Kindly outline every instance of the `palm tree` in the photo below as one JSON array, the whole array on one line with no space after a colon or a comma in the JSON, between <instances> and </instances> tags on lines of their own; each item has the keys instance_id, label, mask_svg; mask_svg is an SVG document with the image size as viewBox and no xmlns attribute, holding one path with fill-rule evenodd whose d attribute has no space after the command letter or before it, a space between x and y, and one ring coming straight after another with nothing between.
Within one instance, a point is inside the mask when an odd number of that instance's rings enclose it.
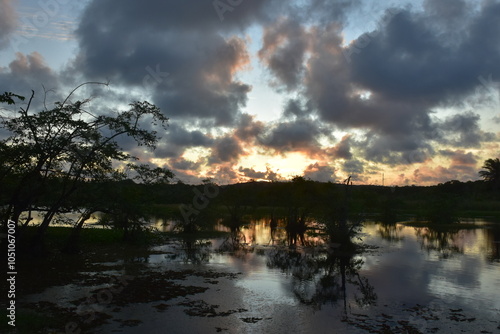
<instances>
[{"instance_id":1,"label":"palm tree","mask_svg":"<svg viewBox=\"0 0 500 334\"><path fill-rule=\"evenodd\" d=\"M487 159L482 167L484 170L479 171L479 175L484 178L484 180L492 184L493 187L497 189L500 188L500 161L499 157L494 159Z\"/></svg>"}]
</instances>

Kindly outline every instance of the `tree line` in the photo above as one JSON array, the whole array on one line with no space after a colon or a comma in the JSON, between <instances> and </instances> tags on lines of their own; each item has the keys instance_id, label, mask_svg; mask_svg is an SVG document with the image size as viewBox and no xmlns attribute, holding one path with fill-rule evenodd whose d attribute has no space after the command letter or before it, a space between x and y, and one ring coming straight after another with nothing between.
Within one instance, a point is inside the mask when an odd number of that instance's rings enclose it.
<instances>
[{"instance_id":1,"label":"tree line","mask_svg":"<svg viewBox=\"0 0 500 334\"><path fill-rule=\"evenodd\" d=\"M454 180L431 187L387 187L364 185L353 186L349 178L342 184L314 182L298 176L288 181L266 183L262 182L250 182L219 187L209 180L197 187L181 183L169 184L174 176L169 169L140 164L137 158L126 152L119 144L119 138L128 137L136 145L154 150L160 138L149 124L166 131L169 122L158 107L146 101L131 102L128 110L102 114L89 109L90 99L72 101L76 92L83 84L74 89L62 102L56 102L52 108L43 107L41 111L31 112L35 92L28 98L9 92L0 95L0 103L15 106L23 102L15 114L0 114L0 130L4 137L0 139L0 216L4 229L9 220L14 222L20 238L36 212L42 217L35 234L23 241L33 253L42 252L44 238L49 226L58 220L63 213L80 213L65 247L67 251L76 251L81 229L95 212L104 213L101 222L122 230L126 239L141 231L152 216L176 220L180 230L195 232L221 221L235 232L245 224L247 215L265 215L275 222L278 218L285 220L291 236L291 243L298 242L310 216L325 223L326 229L333 239L340 229L347 233L358 226L355 222L368 215L386 222L394 222L411 212L428 220L455 222L458 208L474 210L488 200L498 200L500 185L500 162L498 158L486 160L479 174L484 181L462 182ZM202 209L191 209L188 219L186 211L193 199L193 194L202 193L207 186L218 187L217 194L207 200Z\"/></svg>"}]
</instances>

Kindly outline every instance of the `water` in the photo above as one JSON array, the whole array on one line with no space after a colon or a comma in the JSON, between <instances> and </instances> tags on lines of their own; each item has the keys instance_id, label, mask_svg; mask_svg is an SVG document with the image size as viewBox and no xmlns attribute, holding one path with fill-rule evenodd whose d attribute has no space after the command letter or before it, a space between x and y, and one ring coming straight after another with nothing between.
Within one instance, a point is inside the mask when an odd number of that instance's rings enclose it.
<instances>
[{"instance_id":1,"label":"water","mask_svg":"<svg viewBox=\"0 0 500 334\"><path fill-rule=\"evenodd\" d=\"M219 239L190 242L173 241L152 249L152 254L138 261L115 261L115 269L146 278L166 272L191 273L181 277L174 277L169 280L185 287L205 287L206 291L190 295L163 297L155 291L146 302L130 303L118 309L109 304L108 313L116 320L97 326L93 331L97 333L121 332L126 333L271 333L383 333L446 333L455 332L478 333L482 331L498 334L500 323L500 228L483 222L476 228L434 231L424 227L411 227L400 224L386 226L376 223L365 223L359 243L365 246L365 250L355 255L343 256L317 248L313 249L299 247L294 250L279 246L285 232L278 229L274 242L266 221L256 221L243 231L245 246L232 252L219 252L224 240ZM31 301L44 300L51 294L68 304L68 298L64 298L68 285L48 288L46 292L26 298ZM154 307L160 303L166 304L166 311L159 312ZM123 320L138 320L136 325L123 326ZM156 288L144 282L144 291Z\"/></svg>"}]
</instances>

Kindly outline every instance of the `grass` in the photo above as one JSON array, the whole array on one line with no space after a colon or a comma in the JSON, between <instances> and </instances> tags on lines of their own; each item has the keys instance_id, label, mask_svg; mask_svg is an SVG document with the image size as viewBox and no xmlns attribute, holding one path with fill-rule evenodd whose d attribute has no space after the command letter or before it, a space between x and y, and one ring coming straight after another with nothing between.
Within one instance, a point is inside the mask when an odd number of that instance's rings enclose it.
<instances>
[{"instance_id":1,"label":"grass","mask_svg":"<svg viewBox=\"0 0 500 334\"><path fill-rule=\"evenodd\" d=\"M0 332L8 334L23 334L46 333L57 333L56 328L64 328L65 324L65 321L55 315L37 312L28 309L18 308L16 311L15 327L10 326L7 322L7 320L0 323ZM0 312L0 317L3 319L8 319L6 310L2 309ZM50 328L54 328L54 330L50 332Z\"/></svg>"},{"instance_id":2,"label":"grass","mask_svg":"<svg viewBox=\"0 0 500 334\"><path fill-rule=\"evenodd\" d=\"M123 231L115 229L89 228L83 228L80 233L80 246L83 251L94 248L111 247L131 244L145 247L160 244L170 238L195 239L203 239L222 238L227 236L229 232L205 230L198 231L192 234L177 232L154 232L147 230L142 231L133 241L123 241ZM45 246L50 251L59 250L64 247L73 229L72 227L65 227L53 226L48 228L45 238ZM36 232L36 226L29 226L23 232L23 238L28 241Z\"/></svg>"},{"instance_id":3,"label":"grass","mask_svg":"<svg viewBox=\"0 0 500 334\"><path fill-rule=\"evenodd\" d=\"M140 248L145 249L149 246L160 244L165 241L166 236L159 233L155 233L147 230L135 235L133 239L129 240L124 240L123 235L123 231L115 229L89 228L83 228L80 232L77 250L81 251L83 254L90 252L121 249L128 247ZM59 256L56 254L61 254L66 245L73 230L73 227L50 226L47 230L44 238L43 249L44 256ZM24 258L39 257L41 253L33 253L29 246L30 241L37 231L37 226L28 226L21 234L18 239L18 255L20 259Z\"/></svg>"},{"instance_id":4,"label":"grass","mask_svg":"<svg viewBox=\"0 0 500 334\"><path fill-rule=\"evenodd\" d=\"M113 244L121 242L123 235L121 231L112 229L90 228L85 228L81 230L80 237L80 242L83 244L94 245ZM45 237L45 243L48 248L60 248L64 246L70 235L73 229L72 227L51 226L47 230ZM26 240L30 240L32 236L34 236L37 230L37 226L29 226L24 230L22 232L21 237Z\"/></svg>"}]
</instances>

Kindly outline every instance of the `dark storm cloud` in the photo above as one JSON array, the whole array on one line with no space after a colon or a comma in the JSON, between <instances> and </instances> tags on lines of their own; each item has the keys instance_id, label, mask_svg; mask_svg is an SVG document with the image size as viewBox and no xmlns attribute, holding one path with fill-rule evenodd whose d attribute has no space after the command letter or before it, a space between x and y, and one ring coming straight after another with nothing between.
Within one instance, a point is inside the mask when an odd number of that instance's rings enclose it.
<instances>
[{"instance_id":1,"label":"dark storm cloud","mask_svg":"<svg viewBox=\"0 0 500 334\"><path fill-rule=\"evenodd\" d=\"M201 165L201 163L199 162L195 162L181 158L178 158L174 159L170 159L169 162L170 167L174 169L175 170L190 171L194 171L198 170Z\"/></svg>"},{"instance_id":2,"label":"dark storm cloud","mask_svg":"<svg viewBox=\"0 0 500 334\"><path fill-rule=\"evenodd\" d=\"M267 66L277 80L273 83L279 86L283 85L286 89L291 90L295 89L302 80L303 64L306 51L308 47L309 41L308 35L303 26L298 22L290 20L279 20L276 24L265 29L263 40L263 45L258 54L260 58Z\"/></svg>"},{"instance_id":3,"label":"dark storm cloud","mask_svg":"<svg viewBox=\"0 0 500 334\"><path fill-rule=\"evenodd\" d=\"M314 181L325 182L330 182L328 181L334 182L337 178L335 174L335 169L330 166L326 165L322 165L318 163L314 163L307 166L303 173L305 178L310 179Z\"/></svg>"},{"instance_id":4,"label":"dark storm cloud","mask_svg":"<svg viewBox=\"0 0 500 334\"><path fill-rule=\"evenodd\" d=\"M210 146L214 141L214 140L198 130L189 131L184 128L179 124L173 122L168 128L165 138L167 142L175 145L187 147L191 147L195 146L206 147Z\"/></svg>"},{"instance_id":5,"label":"dark storm cloud","mask_svg":"<svg viewBox=\"0 0 500 334\"><path fill-rule=\"evenodd\" d=\"M349 135L345 135L339 143L330 150L329 154L330 154L335 158L345 159L347 160L352 158L351 147L351 138Z\"/></svg>"},{"instance_id":6,"label":"dark storm cloud","mask_svg":"<svg viewBox=\"0 0 500 334\"><path fill-rule=\"evenodd\" d=\"M446 182L452 180L461 180L465 181L472 180L477 180L478 176L477 169L475 165L457 165L452 163L449 167L439 166L434 168L423 166L419 168L414 170L413 177L414 181L418 183L422 182L433 183L439 183Z\"/></svg>"},{"instance_id":7,"label":"dark storm cloud","mask_svg":"<svg viewBox=\"0 0 500 334\"><path fill-rule=\"evenodd\" d=\"M352 76L352 71L343 52L341 32L338 26L333 24L327 27L315 29L311 48L312 56L308 61L304 84L304 95L308 100L308 104L316 110L321 119L330 123L341 129L357 128L370 130L384 136L396 136L409 135L417 131L426 131L430 124L427 105L412 104L402 101L387 98L354 82Z\"/></svg>"},{"instance_id":8,"label":"dark storm cloud","mask_svg":"<svg viewBox=\"0 0 500 334\"><path fill-rule=\"evenodd\" d=\"M240 166L238 170L241 173L246 177L248 178L255 179L265 179L267 174L266 172L260 172L256 171L252 168L244 168Z\"/></svg>"},{"instance_id":9,"label":"dark storm cloud","mask_svg":"<svg viewBox=\"0 0 500 334\"><path fill-rule=\"evenodd\" d=\"M0 50L8 46L9 37L16 27L17 23L17 16L13 6L13 0L0 0Z\"/></svg>"},{"instance_id":10,"label":"dark storm cloud","mask_svg":"<svg viewBox=\"0 0 500 334\"><path fill-rule=\"evenodd\" d=\"M300 18L301 21L311 24L324 25L333 22L346 22L346 17L352 10L356 10L362 4L362 0L311 0L306 2L301 2L302 5L295 4L292 17Z\"/></svg>"},{"instance_id":11,"label":"dark storm cloud","mask_svg":"<svg viewBox=\"0 0 500 334\"><path fill-rule=\"evenodd\" d=\"M241 166L238 168L238 172L244 177L248 179L250 179L274 181L282 180L283 178L281 175L274 171L268 166L266 166L266 170L265 172L261 172L257 171L253 168L245 168Z\"/></svg>"},{"instance_id":12,"label":"dark storm cloud","mask_svg":"<svg viewBox=\"0 0 500 334\"><path fill-rule=\"evenodd\" d=\"M457 150L455 154L451 156L451 162L450 167L459 172L463 174L467 174L471 179L477 178L477 166L478 160L477 162L478 157L470 152L466 153L461 150Z\"/></svg>"},{"instance_id":13,"label":"dark storm cloud","mask_svg":"<svg viewBox=\"0 0 500 334\"><path fill-rule=\"evenodd\" d=\"M198 55L199 59L188 60L184 55L179 59L184 64L176 66L165 60L165 67L169 70L168 85L157 85L153 98L163 109L167 110L172 117L190 117L213 118L218 125L228 125L233 123L239 114L240 108L245 106L247 101L247 94L251 91L251 86L234 80L233 75L236 70L244 66L248 61L248 57L244 43L241 39L235 38L227 40L218 35L214 35L212 39L208 35L203 36L204 41L191 40L187 46L186 56ZM175 41L171 41L170 49L174 47ZM200 48L205 50L198 50L194 48ZM200 44L205 44L206 48Z\"/></svg>"},{"instance_id":14,"label":"dark storm cloud","mask_svg":"<svg viewBox=\"0 0 500 334\"><path fill-rule=\"evenodd\" d=\"M477 163L477 156L470 152L466 153L462 150L450 151L452 150L440 150L439 153L444 156L448 157L451 159L452 165L457 166L475 166Z\"/></svg>"},{"instance_id":15,"label":"dark storm cloud","mask_svg":"<svg viewBox=\"0 0 500 334\"><path fill-rule=\"evenodd\" d=\"M153 100L172 117L214 118L218 125L233 124L240 110L246 103L250 86L235 79L234 73L249 61L245 41L238 37L226 38L227 34L241 31L252 24L276 21L277 15L288 13L291 17L301 17L297 13L320 16L328 12L331 18L343 16L343 10L353 4L347 1L314 1L296 6L275 1L244 1L225 12L223 21L214 8L214 2L198 1L187 3L168 1L150 1L139 3L130 0L121 2L119 6L110 1L94 1L87 7L76 34L80 43L80 53L75 63L75 69L83 72L87 77L105 79L128 85L144 85L153 90ZM299 83L304 51L307 47L306 32L297 21L285 19L281 25L271 27L263 49L274 46L275 53L263 56L285 85L291 87ZM282 45L275 45L279 39L294 35ZM302 34L300 40L296 33Z\"/></svg>"},{"instance_id":16,"label":"dark storm cloud","mask_svg":"<svg viewBox=\"0 0 500 334\"><path fill-rule=\"evenodd\" d=\"M279 90L283 88L290 91L299 88L303 82L306 69L305 62L310 53L310 49L315 40L312 36L316 33L322 34L327 31L322 42L331 42L331 37L335 40L337 45L341 45L340 31L343 23L346 19L346 12L360 5L361 1L325 0L311 0L304 2L296 2L290 5L287 13L280 13L283 17L278 17L273 24L267 25L264 29L262 46L258 53L260 60L266 65L273 76L271 84ZM332 34L333 29L338 31Z\"/></svg>"},{"instance_id":17,"label":"dark storm cloud","mask_svg":"<svg viewBox=\"0 0 500 334\"><path fill-rule=\"evenodd\" d=\"M184 2L173 0L158 1L154 0L147 0L140 2L129 0L121 1L118 7L114 1L108 0L93 1L88 5L83 18L83 25L98 22L97 29L113 27L117 25L129 32L140 30L147 32L181 30L197 33L218 30L240 30L257 21L265 21L271 19L281 6L278 1L257 0L249 1L242 1L238 6L231 6L233 10L224 15L222 22L214 6L214 1L194 0ZM105 29L102 33L110 33Z\"/></svg>"},{"instance_id":18,"label":"dark storm cloud","mask_svg":"<svg viewBox=\"0 0 500 334\"><path fill-rule=\"evenodd\" d=\"M363 89L353 84L349 69L346 65L344 56L339 45L340 41L331 36L324 42L326 36L320 34L317 38L316 57L310 60L306 85L307 95L316 107L321 118L342 129L359 128L368 130L387 143L383 144L383 152L390 152L395 150L404 151L421 145L420 136L415 133L428 131L431 123L427 113L427 108L385 98L372 92L369 99L362 98ZM402 137L407 149L401 145Z\"/></svg>"},{"instance_id":19,"label":"dark storm cloud","mask_svg":"<svg viewBox=\"0 0 500 334\"><path fill-rule=\"evenodd\" d=\"M183 147L175 145L171 145L167 143L163 143L158 144L154 152L154 156L157 158L175 158L180 156L184 153L185 149L185 147Z\"/></svg>"},{"instance_id":20,"label":"dark storm cloud","mask_svg":"<svg viewBox=\"0 0 500 334\"><path fill-rule=\"evenodd\" d=\"M390 99L410 101L418 103L439 103L451 97L462 96L473 91L479 85L478 76L490 73L495 77L500 76L500 67L496 65L500 52L498 45L500 41L500 3L486 1L478 14L465 11L463 1L440 1L433 5L428 5L430 13L420 13L404 10L391 17L387 24L375 35L367 33L359 38L369 41L365 47L357 49L357 53L352 55L352 78L361 85ZM456 35L454 30L450 32L442 27L436 27L435 20L441 20L446 24L451 18L462 19L461 26L467 33ZM446 15L440 16L435 14L445 11L446 6ZM356 48L355 41L349 48ZM470 18L463 17L471 14Z\"/></svg>"},{"instance_id":21,"label":"dark storm cloud","mask_svg":"<svg viewBox=\"0 0 500 334\"><path fill-rule=\"evenodd\" d=\"M160 158L171 157L175 158L183 154L186 149L192 147L210 147L214 142L213 138L205 134L199 130L187 130L182 123L174 122L169 125L166 132L161 135L161 140L154 153L156 157Z\"/></svg>"},{"instance_id":22,"label":"dark storm cloud","mask_svg":"<svg viewBox=\"0 0 500 334\"><path fill-rule=\"evenodd\" d=\"M364 172L364 167L363 162L353 159L351 160L345 161L342 166L342 170L348 175L356 175L363 174Z\"/></svg>"},{"instance_id":23,"label":"dark storm cloud","mask_svg":"<svg viewBox=\"0 0 500 334\"><path fill-rule=\"evenodd\" d=\"M0 68L0 84L17 93L28 95L29 89L39 87L56 88L78 80L111 81L112 92L86 95L107 96L110 103L128 101L145 92L171 121L156 151L147 157L169 158L169 165L188 179L196 178L189 171L200 171L208 166L212 171L210 175L227 181L241 178L279 179L280 175L268 169L264 173L236 165L240 157L251 152L254 145L263 154L284 154L288 152L302 152L319 160L341 159L342 171L351 175L369 174L371 162L395 165L428 162L438 154L447 155L435 147L442 145L450 147L451 166L433 170L422 168L416 173L421 179L432 178L432 173L443 171L445 176L469 175L474 157L459 149L482 147L482 143L495 140L495 135L481 130L479 114L460 113L441 120L434 112L439 107L452 107L474 94L486 78L500 79L500 5L499 1L424 0L422 7L389 8L382 17L370 17L380 21L372 31L365 30L351 42L344 40L353 33L345 28L374 23L357 21L356 10L367 12L370 1L316 0L285 2L276 0L208 1L132 1L91 0L85 10L75 35L80 47L74 61L57 77L38 53L19 55L8 67ZM281 119L267 124L243 111L252 88L239 74L252 64L252 56L267 68L272 88L286 94ZM0 0L0 48L15 26L9 0ZM335 179L335 169L321 162L307 167L303 174L320 179ZM181 158L190 146L204 148L212 153L195 162ZM262 27L262 40L251 36L258 45L251 45L246 35ZM119 138L123 149L134 150L134 142L130 138ZM335 129L351 134L339 140L332 137ZM337 143L329 148L322 145L324 138ZM460 170L460 164L469 170Z\"/></svg>"},{"instance_id":24,"label":"dark storm cloud","mask_svg":"<svg viewBox=\"0 0 500 334\"><path fill-rule=\"evenodd\" d=\"M286 122L279 123L275 126L270 128L269 132L259 138L260 144L266 147L274 149L280 152L299 151L316 151L320 148L316 138L320 133L318 125L311 121L304 120L306 121Z\"/></svg>"},{"instance_id":25,"label":"dark storm cloud","mask_svg":"<svg viewBox=\"0 0 500 334\"><path fill-rule=\"evenodd\" d=\"M359 128L367 131L362 151L368 160L392 164L421 162L433 156L432 142L451 143L456 146L470 147L492 138L492 134L481 134L478 127L467 134L449 120L445 122L431 119L430 114L435 107L456 103L474 93L481 84L480 77L492 73L493 78L500 76L500 67L493 62L500 56L500 4L493 2L485 2L482 8L476 9L471 4L460 1L441 0L427 3L423 12L403 8L388 10L375 31L365 33L347 47L343 47L342 28L337 24L317 26L308 30L309 45L307 51L311 54L302 67L296 65L294 72L304 71L302 96L308 104L322 119L341 129ZM284 116L291 117L306 114L300 104L293 100L284 107ZM292 31L302 31L293 24L278 25L281 41L292 38ZM271 66L270 72L284 85L296 84ZM303 49L289 51L288 64L303 56ZM277 52L278 47L270 42L268 59L274 56L288 57ZM455 28L459 22L460 30Z\"/></svg>"},{"instance_id":26,"label":"dark storm cloud","mask_svg":"<svg viewBox=\"0 0 500 334\"><path fill-rule=\"evenodd\" d=\"M281 5L276 1L244 1L224 12L223 21L209 0L189 3L149 1L145 4L127 0L118 7L110 0L90 2L76 33L81 47L75 66L89 77L109 78L130 86L143 86L152 92L153 100L170 118L191 120L210 119L214 126L225 125L236 126L234 137L251 145L256 137L261 145L282 152L305 150L313 154L319 150L318 136L331 134L332 129L361 129L368 132L362 152L368 160L392 164L424 161L431 153L430 142L444 135L451 136L452 126L431 121L429 115L433 107L464 97L480 84L478 75L500 74L499 66L492 66L500 53L497 47L500 34L499 5L488 1L479 9L461 0L425 1L422 11L401 8L388 10L375 31L368 31L346 47L343 29L350 16L345 14L360 6L360 2L314 0ZM301 97L288 100L282 115L290 120L267 126L241 114L252 86L237 79L235 74L250 63L246 40L236 36L255 23L263 25L263 40L258 54L262 63L267 67L276 89L296 90ZM218 145L229 144L230 139L214 142L212 160L229 161L229 156L218 149ZM349 159L352 154L349 147L338 146L333 152L336 156ZM471 135L453 143L468 145L480 143L485 137L475 138ZM233 138L230 152L238 152L239 142ZM180 144L168 154L179 154L184 144ZM418 152L424 152L425 158L419 159ZM331 127L327 129L321 121L326 121ZM312 121L316 115L320 122Z\"/></svg>"},{"instance_id":27,"label":"dark storm cloud","mask_svg":"<svg viewBox=\"0 0 500 334\"><path fill-rule=\"evenodd\" d=\"M83 48L84 53L80 59L80 66L90 78L110 78L123 84L140 86L152 90L154 102L171 116L213 118L220 124L230 124L237 114L240 107L245 105L250 86L233 80L233 72L248 61L248 57L243 40L235 38L227 40L219 35L208 33L204 35L188 34L179 31L179 34L162 36L142 35L136 31L134 36L128 36L122 40L114 36L108 36L119 46L110 46L107 38L100 35L103 45L93 45ZM89 37L95 43L92 33ZM132 48L127 51L122 48Z\"/></svg>"},{"instance_id":28,"label":"dark storm cloud","mask_svg":"<svg viewBox=\"0 0 500 334\"><path fill-rule=\"evenodd\" d=\"M455 22L465 17L470 9L470 7L465 0L424 0L423 6L425 10L430 16L434 16L439 19L439 21L451 22Z\"/></svg>"},{"instance_id":29,"label":"dark storm cloud","mask_svg":"<svg viewBox=\"0 0 500 334\"><path fill-rule=\"evenodd\" d=\"M272 3L266 2L266 10L263 9L264 1L246 1L230 12L226 13L227 18L221 22L211 2L201 1L180 2L176 1L152 1L140 2L128 0L120 2L120 7L114 1L94 1L87 7L76 33L80 44L80 52L74 67L90 78L106 79L130 86L140 86L152 90L154 102L172 117L212 118L220 125L229 125L236 119L241 107L245 106L250 86L235 79L234 74L249 62L245 40L238 37L223 37L228 33L235 32L256 20L265 20L271 13Z\"/></svg>"},{"instance_id":30,"label":"dark storm cloud","mask_svg":"<svg viewBox=\"0 0 500 334\"><path fill-rule=\"evenodd\" d=\"M239 176L235 170L230 166L226 165L220 165L211 169L207 174L208 177L213 179L219 184L227 184L234 183L239 181Z\"/></svg>"},{"instance_id":31,"label":"dark storm cloud","mask_svg":"<svg viewBox=\"0 0 500 334\"><path fill-rule=\"evenodd\" d=\"M479 125L480 115L470 112L462 114L457 114L449 117L443 121L440 127L443 131L449 134L444 141L447 144L457 147L471 148L474 147L480 147L481 143L485 141L494 141L496 137L493 133L486 133L481 130Z\"/></svg>"},{"instance_id":32,"label":"dark storm cloud","mask_svg":"<svg viewBox=\"0 0 500 334\"><path fill-rule=\"evenodd\" d=\"M254 116L247 114L242 114L238 121L236 126L235 135L240 139L245 142L251 142L257 138L265 129L265 123L258 121L256 121Z\"/></svg>"},{"instance_id":33,"label":"dark storm cloud","mask_svg":"<svg viewBox=\"0 0 500 334\"><path fill-rule=\"evenodd\" d=\"M244 155L245 153L239 142L235 137L228 135L229 136L220 137L216 139L214 144L212 148L212 154L209 160L209 164L230 162L239 160L240 155Z\"/></svg>"},{"instance_id":34,"label":"dark storm cloud","mask_svg":"<svg viewBox=\"0 0 500 334\"><path fill-rule=\"evenodd\" d=\"M312 112L311 108L309 106L298 99L291 99L286 102L283 112L283 116L286 117L292 117L303 118L311 114Z\"/></svg>"}]
</instances>

